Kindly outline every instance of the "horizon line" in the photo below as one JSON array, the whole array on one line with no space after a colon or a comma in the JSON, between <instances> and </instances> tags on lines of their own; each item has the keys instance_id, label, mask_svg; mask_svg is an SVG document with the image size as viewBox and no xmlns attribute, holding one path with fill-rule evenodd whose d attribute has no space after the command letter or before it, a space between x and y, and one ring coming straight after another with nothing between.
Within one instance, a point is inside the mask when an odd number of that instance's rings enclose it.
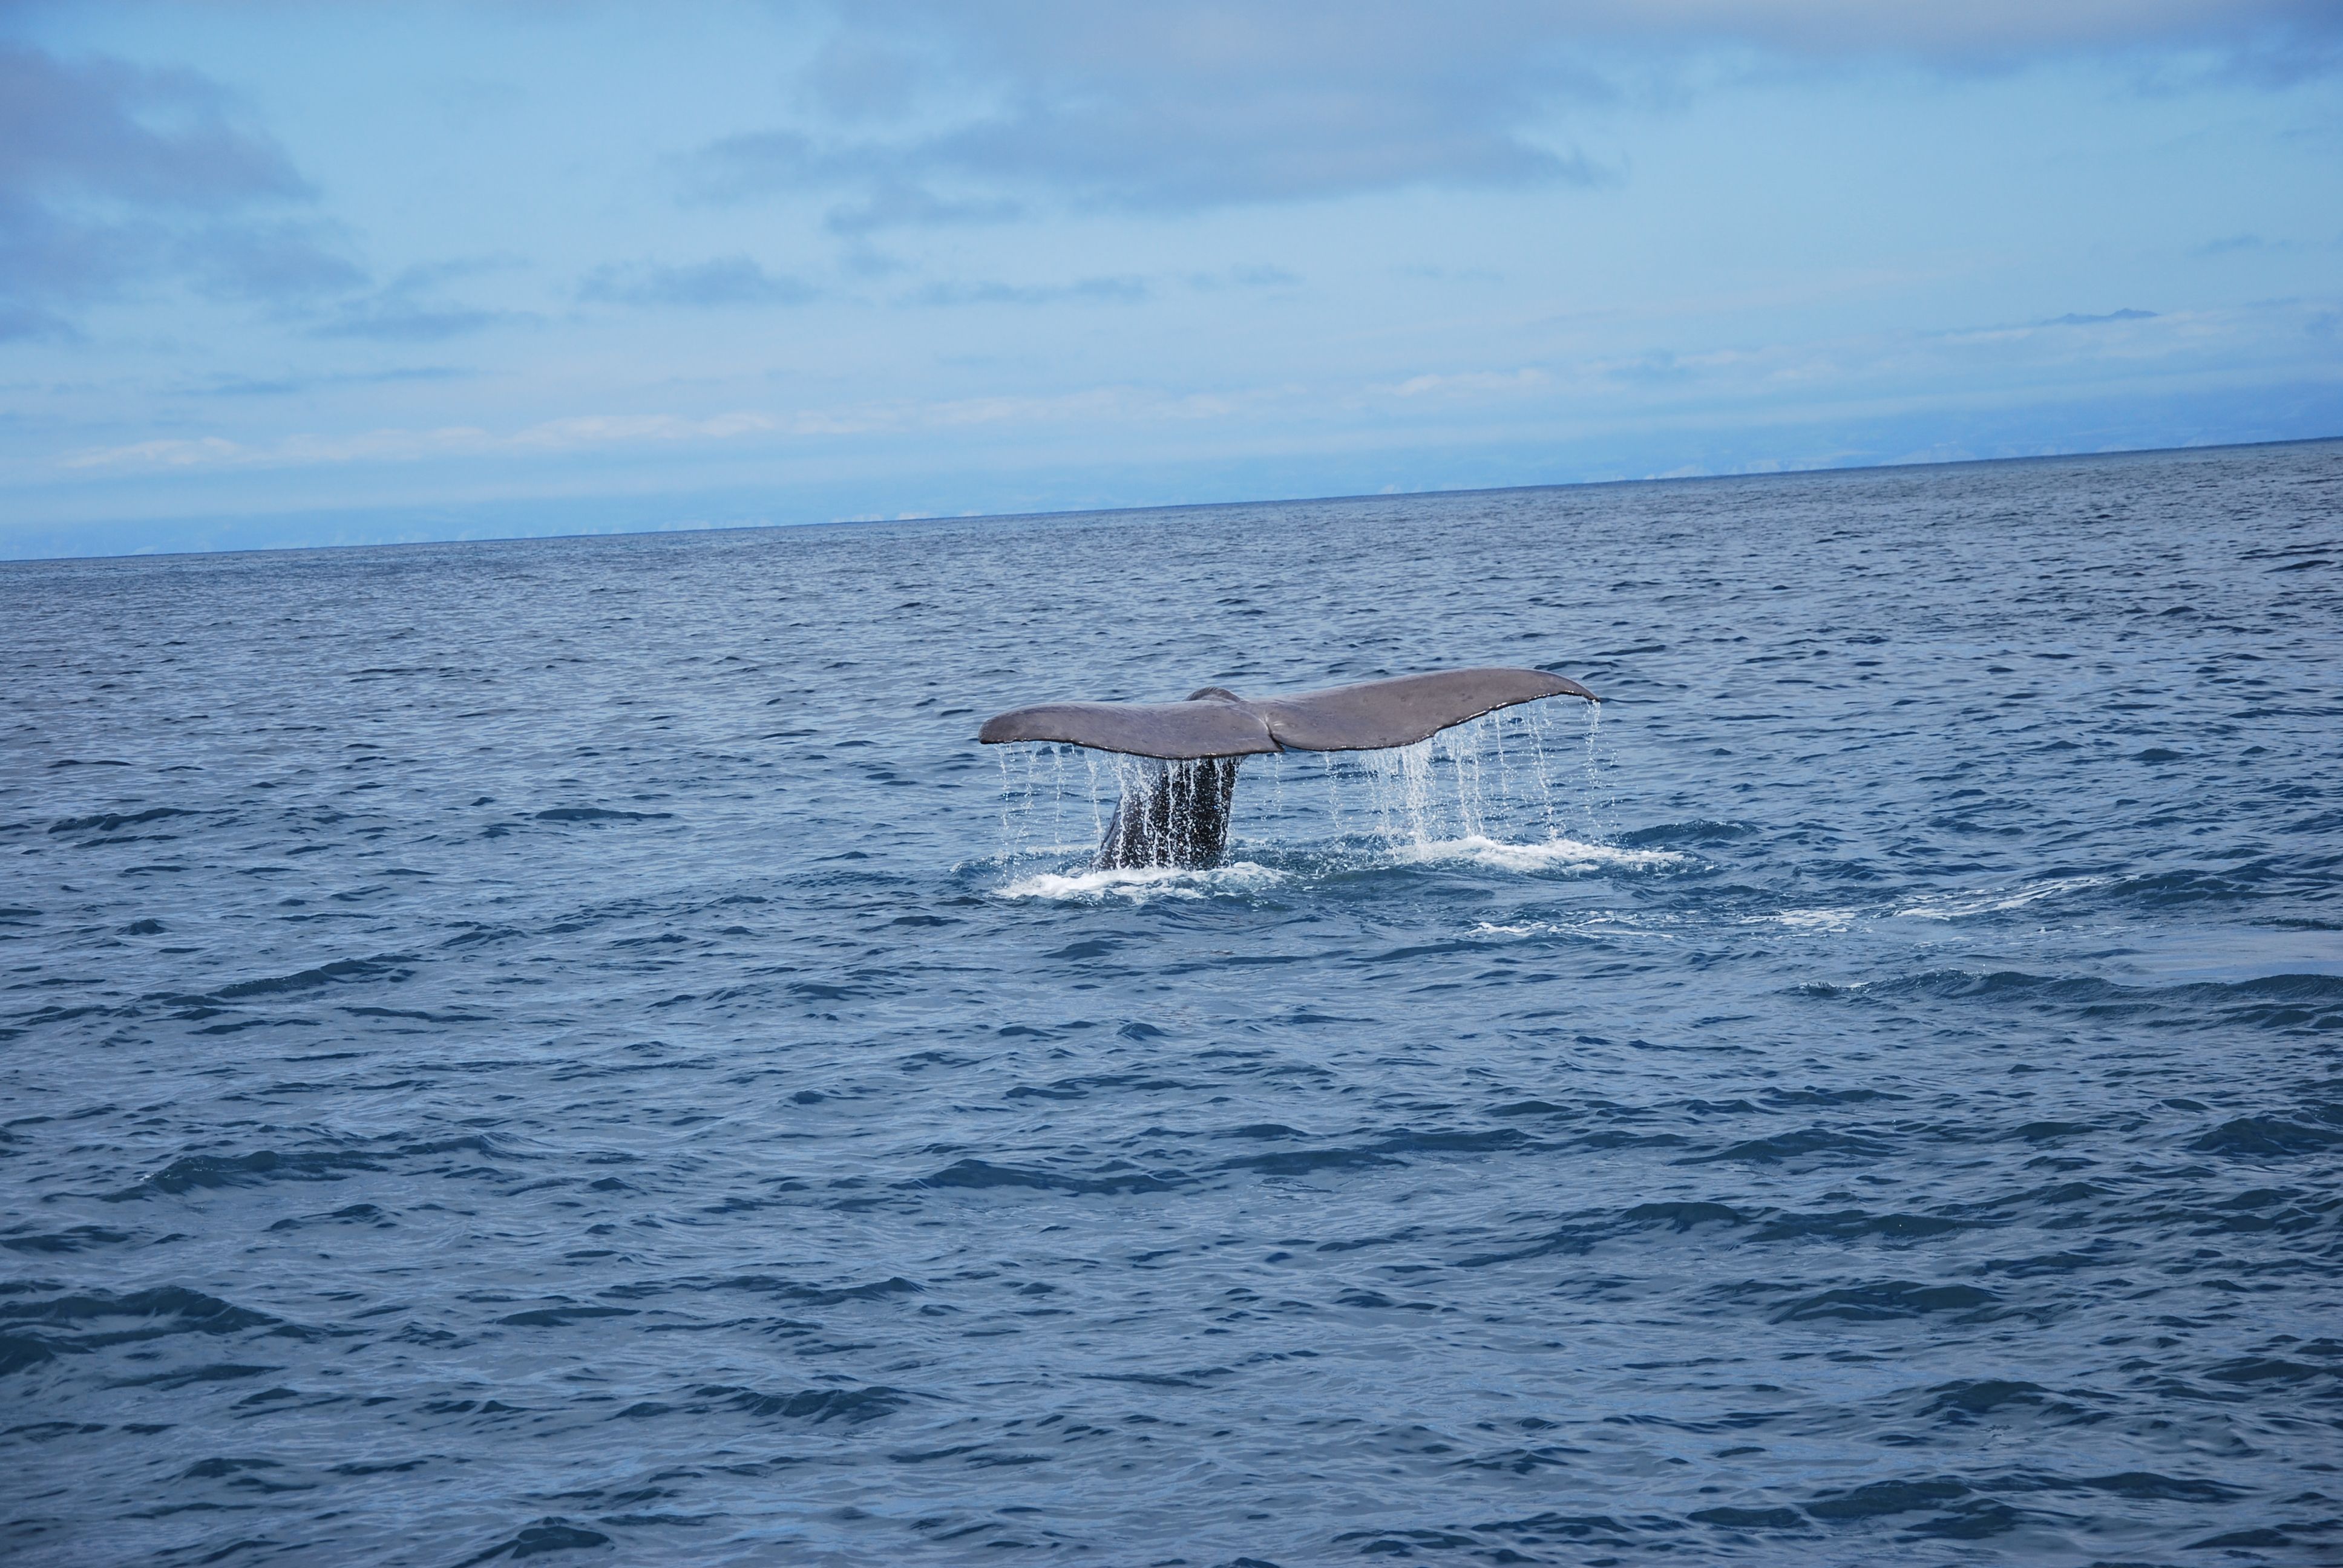
<instances>
[{"instance_id":1,"label":"horizon line","mask_svg":"<svg viewBox=\"0 0 2343 1568\"><path fill-rule=\"evenodd\" d=\"M1706 474L1683 474L1524 484L1258 498L1235 500L1172 502L1026 511L835 518L816 521L706 524L473 538L120 552L79 556L0 556L0 568L32 566L416 548L642 538L664 535L769 532L784 530L1112 517L1134 513L1200 511L1247 507L1331 505L1350 502L1387 502L1436 496L1502 495L1540 491L1800 478L1903 470L2097 460L2315 445L2343 441L2338 435L1986 457L1931 458ZM360 512L367 508L351 508L307 512L320 518Z\"/></svg>"}]
</instances>

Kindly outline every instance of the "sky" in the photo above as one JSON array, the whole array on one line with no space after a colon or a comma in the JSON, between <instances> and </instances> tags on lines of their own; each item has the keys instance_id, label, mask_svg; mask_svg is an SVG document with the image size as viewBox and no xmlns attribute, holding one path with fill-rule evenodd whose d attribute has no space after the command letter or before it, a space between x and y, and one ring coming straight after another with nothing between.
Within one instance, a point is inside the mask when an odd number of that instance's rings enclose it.
<instances>
[{"instance_id":1,"label":"sky","mask_svg":"<svg viewBox=\"0 0 2343 1568\"><path fill-rule=\"evenodd\" d=\"M1508 486L2343 436L2343 5L2334 0L1490 0L1153 4L935 0L628 5L491 0L465 5L0 3L0 557L25 558L1052 510Z\"/></svg>"}]
</instances>

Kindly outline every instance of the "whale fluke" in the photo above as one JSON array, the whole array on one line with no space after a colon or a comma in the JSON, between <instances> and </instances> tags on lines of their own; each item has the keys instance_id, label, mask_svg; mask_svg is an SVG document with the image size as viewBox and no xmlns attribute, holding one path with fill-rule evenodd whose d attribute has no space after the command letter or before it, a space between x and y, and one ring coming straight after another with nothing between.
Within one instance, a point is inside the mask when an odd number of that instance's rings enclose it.
<instances>
[{"instance_id":1,"label":"whale fluke","mask_svg":"<svg viewBox=\"0 0 2343 1568\"><path fill-rule=\"evenodd\" d=\"M1173 760L1238 757L1287 750L1334 751L1383 749L1414 744L1443 729L1504 707L1564 694L1595 701L1594 694L1575 681L1534 669L1492 668L1398 677L1282 698L1246 699L1220 688L1204 688L1184 701L1172 703L1052 703L1012 709L985 721L978 735L980 742L1057 741L1130 755Z\"/></svg>"},{"instance_id":2,"label":"whale fluke","mask_svg":"<svg viewBox=\"0 0 2343 1568\"><path fill-rule=\"evenodd\" d=\"M1391 678L1325 689L1292 698L1262 699L1249 705L1265 719L1272 737L1285 749L1321 751L1370 749L1413 745L1442 730L1499 709L1565 694L1596 701L1594 693L1576 682L1538 670L1496 668L1449 671Z\"/></svg>"},{"instance_id":3,"label":"whale fluke","mask_svg":"<svg viewBox=\"0 0 2343 1568\"><path fill-rule=\"evenodd\" d=\"M1575 681L1531 668L1485 668L1387 678L1282 698L1246 699L1222 688L1206 687L1174 703L1051 703L1016 709L987 719L977 738L985 744L1027 741L1067 743L1157 761L1139 791L1120 801L1095 860L1101 869L1153 866L1209 867L1223 853L1238 762L1245 756L1292 750L1342 751L1410 746L1446 729L1503 708L1557 695L1600 700Z\"/></svg>"},{"instance_id":4,"label":"whale fluke","mask_svg":"<svg viewBox=\"0 0 2343 1568\"><path fill-rule=\"evenodd\" d=\"M1058 741L1129 755L1171 759L1237 757L1281 750L1264 719L1250 709L1230 701L1207 699L1172 703L1053 703L1012 709L987 720L979 731L979 740L987 744L1019 741Z\"/></svg>"}]
</instances>

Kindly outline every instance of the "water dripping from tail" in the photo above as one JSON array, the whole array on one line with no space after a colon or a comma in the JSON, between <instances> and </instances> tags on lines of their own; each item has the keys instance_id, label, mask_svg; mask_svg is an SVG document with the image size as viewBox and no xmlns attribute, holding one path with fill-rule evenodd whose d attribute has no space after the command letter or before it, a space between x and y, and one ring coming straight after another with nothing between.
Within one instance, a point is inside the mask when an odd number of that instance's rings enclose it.
<instances>
[{"instance_id":1,"label":"water dripping from tail","mask_svg":"<svg viewBox=\"0 0 2343 1568\"><path fill-rule=\"evenodd\" d=\"M1582 809L1586 838L1599 839L1610 831L1612 802L1603 775L1601 746L1602 704L1589 703L1586 708L1584 757L1582 767Z\"/></svg>"},{"instance_id":2,"label":"water dripping from tail","mask_svg":"<svg viewBox=\"0 0 2343 1568\"><path fill-rule=\"evenodd\" d=\"M1113 819L1107 825L1095 862L1098 869L1123 869L1161 867L1203 869L1218 864L1225 850L1239 759L1220 758L1170 761L1120 756L1114 758L1122 790Z\"/></svg>"}]
</instances>

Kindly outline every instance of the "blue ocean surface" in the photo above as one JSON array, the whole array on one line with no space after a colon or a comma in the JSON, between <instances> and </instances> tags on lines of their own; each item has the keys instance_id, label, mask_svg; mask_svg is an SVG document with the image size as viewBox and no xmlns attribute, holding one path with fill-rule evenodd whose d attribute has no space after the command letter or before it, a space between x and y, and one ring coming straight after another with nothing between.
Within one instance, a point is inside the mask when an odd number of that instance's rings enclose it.
<instances>
[{"instance_id":1,"label":"blue ocean surface","mask_svg":"<svg viewBox=\"0 0 2343 1568\"><path fill-rule=\"evenodd\" d=\"M2343 445L1052 518L0 567L0 1554L14 1563L2297 1563L2343 1558ZM1252 695L1482 663L1550 668L1602 693L1498 714L1409 752L1247 760L1227 864L1204 872L1089 870L1116 772L1072 749L977 746L988 713L1052 698L1172 699L1210 681Z\"/></svg>"}]
</instances>

